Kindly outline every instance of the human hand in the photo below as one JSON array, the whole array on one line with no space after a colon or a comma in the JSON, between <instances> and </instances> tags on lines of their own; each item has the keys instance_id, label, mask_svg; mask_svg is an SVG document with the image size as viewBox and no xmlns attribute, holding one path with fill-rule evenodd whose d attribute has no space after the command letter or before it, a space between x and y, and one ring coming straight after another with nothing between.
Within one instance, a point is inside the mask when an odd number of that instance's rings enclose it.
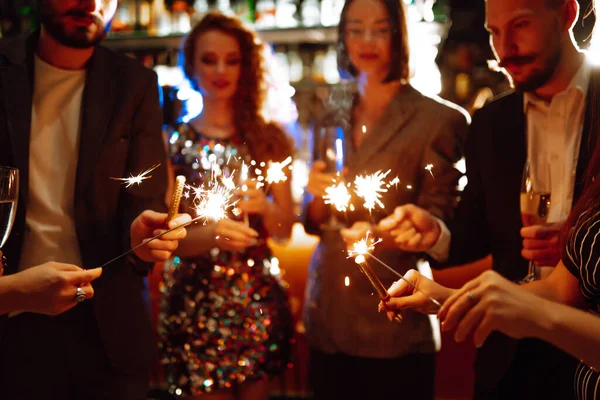
<instances>
[{"instance_id":1,"label":"human hand","mask_svg":"<svg viewBox=\"0 0 600 400\"><path fill-rule=\"evenodd\" d=\"M236 205L241 211L247 214L256 214L263 215L268 211L269 201L264 190L258 187L256 180L251 180L246 183L244 188L236 190L235 194L241 198Z\"/></svg>"},{"instance_id":2,"label":"human hand","mask_svg":"<svg viewBox=\"0 0 600 400\"><path fill-rule=\"evenodd\" d=\"M455 329L454 337L457 342L461 342L472 335L474 343L478 348L483 344L491 332L498 331L518 339L532 336L541 322L544 308L545 300L510 281L504 278L494 271L488 270L465 285L444 302L438 314L443 332Z\"/></svg>"},{"instance_id":3,"label":"human hand","mask_svg":"<svg viewBox=\"0 0 600 400\"><path fill-rule=\"evenodd\" d=\"M563 226L563 222L535 225L523 227L520 232L523 239L523 248L521 253L524 258L533 262L538 266L556 266L559 262L561 258L560 236Z\"/></svg>"},{"instance_id":4,"label":"human hand","mask_svg":"<svg viewBox=\"0 0 600 400\"><path fill-rule=\"evenodd\" d=\"M179 245L179 240L185 239L187 232L186 227L181 227L158 238L138 248L134 252L137 257L146 262L159 262L168 260ZM155 236L165 232L167 213L159 213L150 210L146 210L139 215L133 222L130 229L130 241L131 249ZM187 214L180 214L173 219L168 224L168 229L190 222L192 218Z\"/></svg>"},{"instance_id":5,"label":"human hand","mask_svg":"<svg viewBox=\"0 0 600 400\"><path fill-rule=\"evenodd\" d=\"M99 268L85 270L73 265L53 262L49 262L44 264L30 268L16 274L7 276L1 279L13 279L16 290L14 300L15 308L21 311L50 315L57 315L68 310L76 305L75 297L78 286L83 290L87 299L93 298L94 290L90 282L98 278L103 270Z\"/></svg>"},{"instance_id":6,"label":"human hand","mask_svg":"<svg viewBox=\"0 0 600 400\"><path fill-rule=\"evenodd\" d=\"M391 285L388 291L391 298L386 302L386 306L390 309L400 311L407 308L416 310L425 314L434 314L439 311L439 307L428 296L432 297L441 303L453 293L453 290L445 287L427 278L415 270L409 270L403 277L410 282L420 290L417 290L403 279L398 280ZM387 317L391 320L396 313L387 310ZM382 309L382 304L381 302L378 309Z\"/></svg>"},{"instance_id":7,"label":"human hand","mask_svg":"<svg viewBox=\"0 0 600 400\"><path fill-rule=\"evenodd\" d=\"M382 234L387 233L392 236L396 246L402 250L412 252L420 252L428 250L436 243L441 234L441 229L437 221L432 214L425 210L412 204L408 204L396 207L393 213L380 221L377 227Z\"/></svg>"},{"instance_id":8,"label":"human hand","mask_svg":"<svg viewBox=\"0 0 600 400\"><path fill-rule=\"evenodd\" d=\"M326 189L334 184L338 179L338 175L329 173L323 173L328 165L323 161L315 161L312 166L309 175L308 184L307 182L306 190L313 195L320 198L326 194Z\"/></svg>"},{"instance_id":9,"label":"human hand","mask_svg":"<svg viewBox=\"0 0 600 400\"><path fill-rule=\"evenodd\" d=\"M340 233L347 246L348 249L351 249L355 243L365 238L368 234L375 240L382 240L378 247L395 247L393 237L389 235L389 232L382 232L377 230L377 227L366 221L357 221L350 227L341 229Z\"/></svg>"},{"instance_id":10,"label":"human hand","mask_svg":"<svg viewBox=\"0 0 600 400\"><path fill-rule=\"evenodd\" d=\"M258 232L241 222L227 219L221 219L213 225L213 236L215 243L220 249L228 251L240 251L257 244Z\"/></svg>"}]
</instances>

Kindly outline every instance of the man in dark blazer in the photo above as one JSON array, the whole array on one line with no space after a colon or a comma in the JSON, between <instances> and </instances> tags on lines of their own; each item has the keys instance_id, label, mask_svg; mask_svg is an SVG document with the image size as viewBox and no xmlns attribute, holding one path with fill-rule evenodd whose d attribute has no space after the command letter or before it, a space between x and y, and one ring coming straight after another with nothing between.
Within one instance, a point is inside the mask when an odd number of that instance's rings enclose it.
<instances>
[{"instance_id":1,"label":"man in dark blazer","mask_svg":"<svg viewBox=\"0 0 600 400\"><path fill-rule=\"evenodd\" d=\"M521 179L526 160L547 153L556 171L564 167L565 174L552 177L552 201L561 206L557 214L563 218L582 191L582 178L594 148L598 131L591 118L594 113L595 98L600 90L600 71L586 63L584 54L579 52L572 38L572 26L578 15L578 6L575 0L486 0L487 26L499 65L503 68L516 90L498 98L474 114L466 145L466 157L468 184L462 196L454 219L447 227L424 210L411 205L396 209L393 216L382 222L380 229L391 231L400 248L409 251L423 251L450 266L471 262L492 254L493 269L508 278L517 281L527 274L527 259L541 266L557 265L560 255L559 236L561 223L523 227L520 212ZM573 382L576 360L548 344L532 339L517 341L495 332L478 351L475 366L476 381L475 398L482 399L533 398L540 399L574 399Z\"/></svg>"},{"instance_id":2,"label":"man in dark blazer","mask_svg":"<svg viewBox=\"0 0 600 400\"><path fill-rule=\"evenodd\" d=\"M143 234L129 234L132 223L142 210L163 210L167 185L166 154L161 132L161 116L156 75L136 61L114 53L97 45L106 35L117 6L117 0L41 0L40 5L42 29L26 39L0 40L0 164L19 167L21 178L19 204L12 234L3 250L9 261L6 275L30 267L44 257L89 268L97 267L150 236L156 227L164 223L166 215L136 219ZM152 249L148 248L108 265L94 285L95 297L57 317L29 313L13 314L3 322L0 332L0 399L145 399L147 392L149 363L154 347L148 311L143 301L144 277L152 266ZM151 178L140 185L127 188L111 178L134 175L158 163Z\"/></svg>"}]
</instances>

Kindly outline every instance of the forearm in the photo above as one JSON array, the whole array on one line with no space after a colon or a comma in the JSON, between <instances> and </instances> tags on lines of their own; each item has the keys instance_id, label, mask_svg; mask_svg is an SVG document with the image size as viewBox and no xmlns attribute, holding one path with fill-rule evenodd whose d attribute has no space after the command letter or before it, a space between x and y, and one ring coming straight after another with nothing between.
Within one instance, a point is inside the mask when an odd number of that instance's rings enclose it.
<instances>
[{"instance_id":1,"label":"forearm","mask_svg":"<svg viewBox=\"0 0 600 400\"><path fill-rule=\"evenodd\" d=\"M293 214L285 211L274 202L269 202L266 211L263 216L263 221L269 235L276 240L286 240L290 238L292 226L294 221Z\"/></svg>"},{"instance_id":2,"label":"forearm","mask_svg":"<svg viewBox=\"0 0 600 400\"><path fill-rule=\"evenodd\" d=\"M552 302L562 303L561 299L562 300L553 286L547 279L532 282L521 286L523 288L536 295Z\"/></svg>"},{"instance_id":3,"label":"forearm","mask_svg":"<svg viewBox=\"0 0 600 400\"><path fill-rule=\"evenodd\" d=\"M539 324L536 325L536 330L535 334L538 338L548 342L558 347L566 352L583 361L589 366L596 369L600 369L600 318L590 313L564 305L544 300L544 304L540 309L541 318Z\"/></svg>"},{"instance_id":4,"label":"forearm","mask_svg":"<svg viewBox=\"0 0 600 400\"><path fill-rule=\"evenodd\" d=\"M202 256L208 252L213 248L217 246L216 242L214 229L216 224L212 223L208 225L197 226L190 226L187 230L187 234L186 238L180 241L177 249L174 254L182 258L190 258Z\"/></svg>"}]
</instances>

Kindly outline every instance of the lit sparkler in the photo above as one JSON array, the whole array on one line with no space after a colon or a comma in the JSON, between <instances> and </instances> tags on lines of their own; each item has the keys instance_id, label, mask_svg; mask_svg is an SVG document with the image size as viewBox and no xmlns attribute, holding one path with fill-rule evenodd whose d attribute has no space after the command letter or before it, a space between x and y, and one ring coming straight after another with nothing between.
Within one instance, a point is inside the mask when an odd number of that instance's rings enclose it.
<instances>
[{"instance_id":1,"label":"lit sparkler","mask_svg":"<svg viewBox=\"0 0 600 400\"><path fill-rule=\"evenodd\" d=\"M283 162L269 162L269 165L267 169L266 176L266 182L270 184L274 183L285 182L288 178L286 174L283 170L286 167L291 164L292 160L292 156L286 158ZM291 169L291 165L289 168Z\"/></svg>"},{"instance_id":2,"label":"lit sparkler","mask_svg":"<svg viewBox=\"0 0 600 400\"><path fill-rule=\"evenodd\" d=\"M381 201L382 194L388 191L384 179L391 171L390 169L384 173L380 171L370 175L356 177L354 182L355 188L355 193L364 200L364 207L370 211L374 209L376 205L383 209L385 206Z\"/></svg>"},{"instance_id":3,"label":"lit sparkler","mask_svg":"<svg viewBox=\"0 0 600 400\"><path fill-rule=\"evenodd\" d=\"M216 181L211 182L210 189L198 188L190 188L195 191L196 195L194 202L197 204L194 208L197 216L204 218L207 221L216 222L227 217L227 213L229 209L234 207L238 200L233 200L234 195L233 190L229 188L215 180Z\"/></svg>"},{"instance_id":4,"label":"lit sparkler","mask_svg":"<svg viewBox=\"0 0 600 400\"><path fill-rule=\"evenodd\" d=\"M432 165L434 164L427 164L425 168L425 170L426 170L430 173L433 178L435 178L433 173L432 170L434 166Z\"/></svg>"},{"instance_id":5,"label":"lit sparkler","mask_svg":"<svg viewBox=\"0 0 600 400\"><path fill-rule=\"evenodd\" d=\"M380 239L376 240L372 237L369 237L370 232L368 230L366 236L358 241L353 245L352 249L347 251L348 255L348 258L353 257L355 258L355 263L359 264L365 261L365 256L375 249L375 245L382 241Z\"/></svg>"},{"instance_id":6,"label":"lit sparkler","mask_svg":"<svg viewBox=\"0 0 600 400\"><path fill-rule=\"evenodd\" d=\"M140 185L143 181L152 177L152 176L148 174L160 166L160 164L157 164L135 176L131 175L126 178L117 178L111 177L111 179L116 180L122 181L126 186L128 188L134 185Z\"/></svg>"},{"instance_id":7,"label":"lit sparkler","mask_svg":"<svg viewBox=\"0 0 600 400\"><path fill-rule=\"evenodd\" d=\"M360 269L370 282L385 307L386 302L391 298L385 287L375 273L366 260L365 255L370 254L370 251L374 250L375 246L380 240L374 240L373 238L369 238L369 233L368 231L366 237L355 243L352 250L348 250L348 257L355 257L355 261ZM400 314L396 313L393 319L398 323L402 322L402 318Z\"/></svg>"},{"instance_id":8,"label":"lit sparkler","mask_svg":"<svg viewBox=\"0 0 600 400\"><path fill-rule=\"evenodd\" d=\"M324 204L332 204L337 210L341 212L345 212L348 208L349 203L351 199L351 196L347 188L347 185L343 182L339 182L330 186L325 189L326 194L323 196Z\"/></svg>"},{"instance_id":9,"label":"lit sparkler","mask_svg":"<svg viewBox=\"0 0 600 400\"><path fill-rule=\"evenodd\" d=\"M366 263L366 257L367 255L398 277L403 280L417 291L430 299L436 306L441 307L441 304L431 296L424 292L412 282L408 280L401 274L377 257L373 255L372 251L374 250L376 244L382 240L375 241L373 238L369 238L369 232L367 232L366 237L354 243L352 250L348 250L348 257L355 257L355 262L361 266ZM374 278L367 275L370 281ZM382 302L385 305L387 299ZM382 294L378 292L381 298Z\"/></svg>"}]
</instances>

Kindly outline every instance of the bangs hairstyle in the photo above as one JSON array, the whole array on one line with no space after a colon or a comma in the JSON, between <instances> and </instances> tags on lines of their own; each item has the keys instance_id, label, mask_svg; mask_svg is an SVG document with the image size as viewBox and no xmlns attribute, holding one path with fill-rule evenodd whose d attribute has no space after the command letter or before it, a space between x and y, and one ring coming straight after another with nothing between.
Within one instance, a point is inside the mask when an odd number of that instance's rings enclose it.
<instances>
[{"instance_id":1,"label":"bangs hairstyle","mask_svg":"<svg viewBox=\"0 0 600 400\"><path fill-rule=\"evenodd\" d=\"M292 153L292 145L286 134L276 125L267 121L263 113L266 98L267 88L266 78L267 74L264 55L265 46L254 31L246 27L238 18L228 16L216 11L208 13L193 29L185 41L183 47L183 68L186 77L195 90L200 91L194 68L195 60L199 57L196 53L196 44L203 34L210 31L219 31L236 39L239 44L241 54L240 75L233 101L234 122L237 133L241 135L250 152L253 159L257 161L281 161Z\"/></svg>"},{"instance_id":2,"label":"bangs hairstyle","mask_svg":"<svg viewBox=\"0 0 600 400\"><path fill-rule=\"evenodd\" d=\"M408 80L410 75L408 38L405 7L402 0L380 0L384 5L388 13L389 17L391 40L391 63L389 72L382 82L386 83L401 80ZM347 22L347 11L354 0L347 0L342 10L338 30L337 56L338 68L341 76L346 78L351 77L355 78L360 73L351 62L345 42Z\"/></svg>"}]
</instances>

